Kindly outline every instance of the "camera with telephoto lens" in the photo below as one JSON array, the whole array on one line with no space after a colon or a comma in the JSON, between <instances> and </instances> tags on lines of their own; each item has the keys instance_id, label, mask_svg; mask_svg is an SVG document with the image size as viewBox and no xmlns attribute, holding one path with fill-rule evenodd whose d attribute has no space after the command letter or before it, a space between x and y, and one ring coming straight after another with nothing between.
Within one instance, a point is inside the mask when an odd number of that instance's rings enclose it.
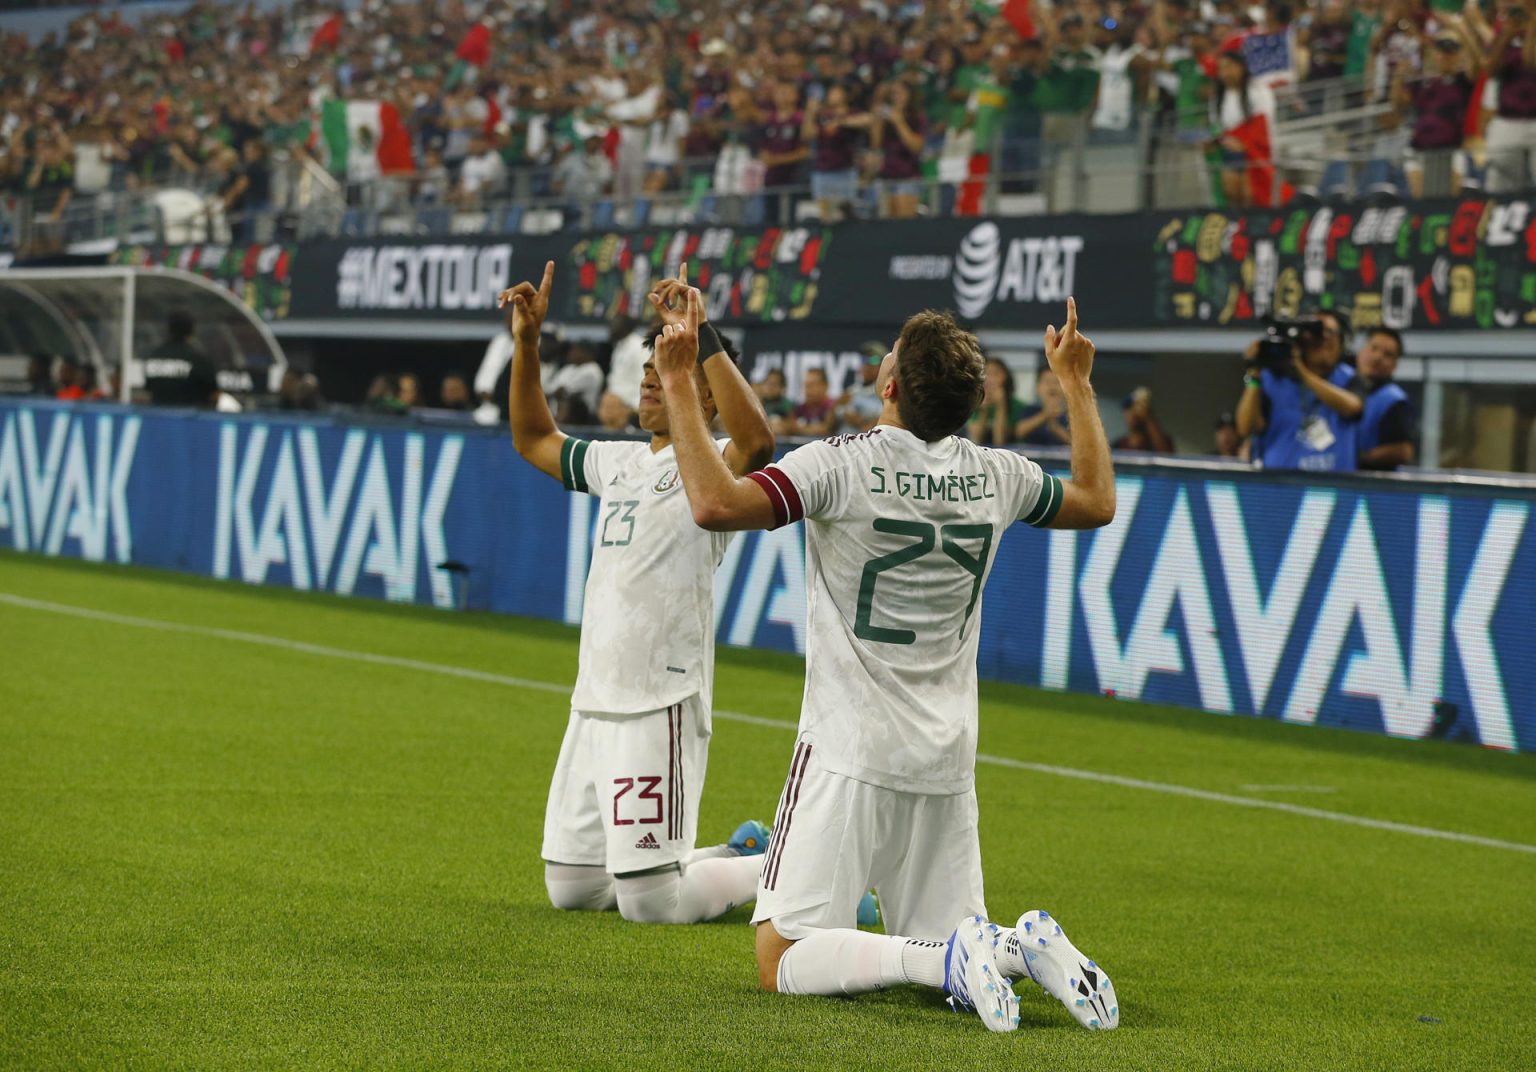
<instances>
[{"instance_id":1,"label":"camera with telephoto lens","mask_svg":"<svg viewBox=\"0 0 1536 1072\"><path fill-rule=\"evenodd\" d=\"M1269 370L1273 375L1295 377L1293 362L1295 357L1300 355L1307 346L1315 345L1323 339L1326 329L1321 319L1293 320L1275 319L1268 324L1265 335L1260 339L1254 363L1256 367Z\"/></svg>"}]
</instances>

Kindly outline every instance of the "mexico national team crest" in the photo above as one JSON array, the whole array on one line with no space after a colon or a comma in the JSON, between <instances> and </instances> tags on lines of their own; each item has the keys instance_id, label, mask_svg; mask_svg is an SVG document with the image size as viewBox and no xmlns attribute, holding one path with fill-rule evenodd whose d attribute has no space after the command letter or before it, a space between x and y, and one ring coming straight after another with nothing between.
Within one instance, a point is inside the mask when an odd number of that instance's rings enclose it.
<instances>
[{"instance_id":1,"label":"mexico national team crest","mask_svg":"<svg viewBox=\"0 0 1536 1072\"><path fill-rule=\"evenodd\" d=\"M677 469L670 469L661 476L653 487L653 491L657 496L668 494L680 486L680 477Z\"/></svg>"}]
</instances>

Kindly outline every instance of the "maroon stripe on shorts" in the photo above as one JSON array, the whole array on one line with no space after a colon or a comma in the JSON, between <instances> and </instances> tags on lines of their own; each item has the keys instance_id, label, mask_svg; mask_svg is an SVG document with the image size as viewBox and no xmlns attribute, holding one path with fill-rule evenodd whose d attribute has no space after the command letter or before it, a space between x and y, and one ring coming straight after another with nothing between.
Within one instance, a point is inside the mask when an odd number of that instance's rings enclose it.
<instances>
[{"instance_id":1,"label":"maroon stripe on shorts","mask_svg":"<svg viewBox=\"0 0 1536 1072\"><path fill-rule=\"evenodd\" d=\"M766 890L775 890L785 843L792 825L793 816L803 784L804 775L813 747L805 741L797 753L787 780L781 807L782 816L775 826L773 834L773 851L763 873L763 885Z\"/></svg>"},{"instance_id":2,"label":"maroon stripe on shorts","mask_svg":"<svg viewBox=\"0 0 1536 1072\"><path fill-rule=\"evenodd\" d=\"M797 742L796 748L792 758L791 770L775 814L772 828L775 832L782 827L785 813L788 802L790 784L793 779L795 771L799 763L804 746L804 742ZM777 845L777 839L772 837L768 857L765 861L765 870L767 861L772 859L776 851Z\"/></svg>"},{"instance_id":3,"label":"maroon stripe on shorts","mask_svg":"<svg viewBox=\"0 0 1536 1072\"><path fill-rule=\"evenodd\" d=\"M672 709L668 708L668 738L669 762L667 777L667 799L668 819L667 836L669 840L674 837L675 789L677 767L676 746L676 739L672 727Z\"/></svg>"},{"instance_id":4,"label":"maroon stripe on shorts","mask_svg":"<svg viewBox=\"0 0 1536 1072\"><path fill-rule=\"evenodd\" d=\"M674 735L676 742L677 764L677 786L674 811L674 838L681 838L684 831L686 793L685 788L685 770L682 734L683 712L682 704L674 706Z\"/></svg>"}]
</instances>

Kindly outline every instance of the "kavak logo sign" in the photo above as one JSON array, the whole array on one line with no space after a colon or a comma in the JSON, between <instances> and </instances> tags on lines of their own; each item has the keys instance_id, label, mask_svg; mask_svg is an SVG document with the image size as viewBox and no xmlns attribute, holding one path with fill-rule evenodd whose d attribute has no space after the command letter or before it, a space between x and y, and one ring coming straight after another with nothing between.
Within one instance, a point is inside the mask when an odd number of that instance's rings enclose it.
<instances>
[{"instance_id":1,"label":"kavak logo sign","mask_svg":"<svg viewBox=\"0 0 1536 1072\"><path fill-rule=\"evenodd\" d=\"M884 264L885 285L873 287L858 272L829 272L817 318L840 323L885 324L923 308L951 306L962 320L981 326L1030 326L1073 294L1091 251L1086 229L1070 216L1045 220L918 221L860 230L839 236L839 254L850 254L844 264Z\"/></svg>"}]
</instances>

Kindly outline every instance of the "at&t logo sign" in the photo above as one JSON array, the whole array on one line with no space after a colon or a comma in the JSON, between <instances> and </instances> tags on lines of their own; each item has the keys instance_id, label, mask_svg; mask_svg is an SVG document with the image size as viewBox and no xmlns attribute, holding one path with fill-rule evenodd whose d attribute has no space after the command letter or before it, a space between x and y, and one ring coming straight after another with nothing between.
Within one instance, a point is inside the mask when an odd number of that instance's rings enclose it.
<instances>
[{"instance_id":1,"label":"at&t logo sign","mask_svg":"<svg viewBox=\"0 0 1536 1072\"><path fill-rule=\"evenodd\" d=\"M979 320L995 302L1053 303L1063 301L1074 292L1076 258L1085 245L1081 236L1028 237L1004 240L996 223L988 221L976 225L963 239L954 261L952 277L956 310L964 319Z\"/></svg>"}]
</instances>

